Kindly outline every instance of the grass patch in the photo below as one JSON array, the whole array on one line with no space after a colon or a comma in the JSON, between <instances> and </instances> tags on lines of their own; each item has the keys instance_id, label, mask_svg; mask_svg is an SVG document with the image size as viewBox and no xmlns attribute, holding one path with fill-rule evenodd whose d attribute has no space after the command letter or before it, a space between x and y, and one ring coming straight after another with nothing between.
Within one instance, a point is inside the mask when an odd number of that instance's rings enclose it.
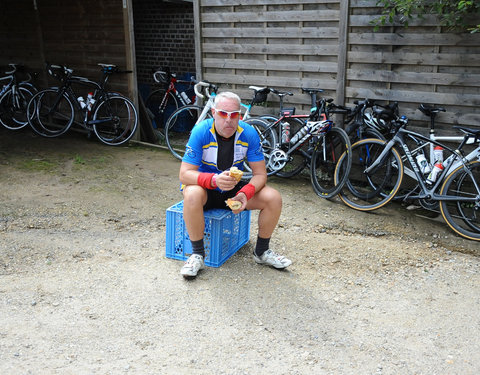
<instances>
[{"instance_id":1,"label":"grass patch","mask_svg":"<svg viewBox=\"0 0 480 375\"><path fill-rule=\"evenodd\" d=\"M108 162L110 158L102 155L100 156L89 158L85 158L82 156L78 154L76 154L73 160L73 164L76 169L80 168L81 170L90 169L101 169L105 167Z\"/></svg>"},{"instance_id":2,"label":"grass patch","mask_svg":"<svg viewBox=\"0 0 480 375\"><path fill-rule=\"evenodd\" d=\"M51 162L47 160L41 159L33 159L31 160L27 160L20 163L20 169L31 171L37 171L50 172L54 170L58 167L58 163Z\"/></svg>"},{"instance_id":3,"label":"grass patch","mask_svg":"<svg viewBox=\"0 0 480 375\"><path fill-rule=\"evenodd\" d=\"M74 164L82 164L82 165L86 163L82 156L81 156L77 154L76 156L75 154L74 160Z\"/></svg>"}]
</instances>

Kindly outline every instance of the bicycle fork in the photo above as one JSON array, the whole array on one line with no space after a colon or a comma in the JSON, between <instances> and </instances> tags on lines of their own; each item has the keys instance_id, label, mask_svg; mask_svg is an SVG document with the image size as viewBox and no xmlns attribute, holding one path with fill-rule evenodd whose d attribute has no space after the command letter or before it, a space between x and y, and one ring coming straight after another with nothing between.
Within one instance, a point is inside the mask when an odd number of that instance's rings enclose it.
<instances>
[{"instance_id":1,"label":"bicycle fork","mask_svg":"<svg viewBox=\"0 0 480 375\"><path fill-rule=\"evenodd\" d=\"M373 163L364 170L364 173L367 174L374 173L377 167L379 167L385 160L388 154L394 145L396 140L392 139L387 143L379 156L375 159ZM369 152L368 145L367 148L367 157L370 158Z\"/></svg>"}]
</instances>

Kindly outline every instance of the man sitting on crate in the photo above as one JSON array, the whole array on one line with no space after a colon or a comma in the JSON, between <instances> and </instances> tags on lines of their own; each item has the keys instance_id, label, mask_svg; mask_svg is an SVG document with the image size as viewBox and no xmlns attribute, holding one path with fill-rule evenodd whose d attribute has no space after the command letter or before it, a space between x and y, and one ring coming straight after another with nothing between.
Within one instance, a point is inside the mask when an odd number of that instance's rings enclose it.
<instances>
[{"instance_id":1,"label":"man sitting on crate","mask_svg":"<svg viewBox=\"0 0 480 375\"><path fill-rule=\"evenodd\" d=\"M232 92L225 92L217 95L215 99L215 109L212 109L213 119L205 120L193 128L180 169L179 177L182 184L184 200L183 216L192 244L193 252L181 269L181 274L185 277L195 277L200 269L204 268L205 253L203 240L204 234L204 210L215 208L227 208L226 203L227 199L240 202L240 207L231 209L236 214L244 210L260 210L258 221L258 237L253 256L255 262L282 269L287 267L293 262L269 249L270 238L278 222L281 213L282 199L278 191L266 185L267 177L266 168L258 134L254 128L240 120L240 97ZM231 167L243 168L243 163L245 159L249 162L253 176L248 183L242 180L239 181L228 172Z\"/></svg>"}]
</instances>

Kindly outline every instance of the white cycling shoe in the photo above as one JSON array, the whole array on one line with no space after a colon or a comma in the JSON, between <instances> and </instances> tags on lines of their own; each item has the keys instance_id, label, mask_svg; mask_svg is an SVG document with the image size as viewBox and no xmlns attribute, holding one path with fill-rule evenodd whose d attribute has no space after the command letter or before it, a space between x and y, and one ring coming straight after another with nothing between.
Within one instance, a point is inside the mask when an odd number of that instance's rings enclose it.
<instances>
[{"instance_id":1,"label":"white cycling shoe","mask_svg":"<svg viewBox=\"0 0 480 375\"><path fill-rule=\"evenodd\" d=\"M185 277L193 277L197 276L199 270L204 268L205 267L204 262L204 258L200 255L196 254L192 254L187 260L183 266L180 273Z\"/></svg>"},{"instance_id":2,"label":"white cycling shoe","mask_svg":"<svg viewBox=\"0 0 480 375\"><path fill-rule=\"evenodd\" d=\"M293 262L284 256L280 255L269 249L269 250L265 251L259 258L254 252L254 259L256 263L268 265L278 269L283 269L291 265Z\"/></svg>"}]
</instances>

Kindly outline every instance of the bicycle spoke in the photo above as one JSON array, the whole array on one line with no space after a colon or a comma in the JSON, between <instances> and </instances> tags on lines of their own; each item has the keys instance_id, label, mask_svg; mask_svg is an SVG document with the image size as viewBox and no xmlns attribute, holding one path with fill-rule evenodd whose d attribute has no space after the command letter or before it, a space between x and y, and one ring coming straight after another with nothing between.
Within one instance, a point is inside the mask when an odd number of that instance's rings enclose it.
<instances>
[{"instance_id":1,"label":"bicycle spoke","mask_svg":"<svg viewBox=\"0 0 480 375\"><path fill-rule=\"evenodd\" d=\"M368 139L355 143L352 147L352 164L351 169L345 184L339 195L343 202L349 206L358 210L367 211L380 208L393 199L401 184L403 176L403 167L400 156L396 150L392 148L388 155L378 165L375 169L366 174L365 170L378 158L386 144L380 140ZM343 164L347 154L344 154L337 165L336 172L336 181L345 168Z\"/></svg>"},{"instance_id":2,"label":"bicycle spoke","mask_svg":"<svg viewBox=\"0 0 480 375\"><path fill-rule=\"evenodd\" d=\"M100 103L95 111L93 118L93 129L98 138L104 143L110 145L120 145L125 143L134 135L137 125L138 120L137 113L133 104L126 98L119 95L111 96L107 100Z\"/></svg>"},{"instance_id":3,"label":"bicycle spoke","mask_svg":"<svg viewBox=\"0 0 480 375\"><path fill-rule=\"evenodd\" d=\"M348 136L343 129L337 128L331 128L324 136L319 139L314 149L311 161L310 175L313 188L317 195L324 198L331 198L337 194L343 186L348 177L351 166L351 146ZM343 154L345 154L345 159L339 179L335 181L335 169L338 162Z\"/></svg>"},{"instance_id":4,"label":"bicycle spoke","mask_svg":"<svg viewBox=\"0 0 480 375\"><path fill-rule=\"evenodd\" d=\"M463 237L475 240L480 240L480 192L478 186L480 179L480 162L474 161L468 165L471 174L467 173L462 165L446 177L440 192L440 195L458 197L459 200L443 200L440 205L440 209L443 217L449 226L457 233ZM460 200L465 198L474 199L469 201L464 201Z\"/></svg>"}]
</instances>

